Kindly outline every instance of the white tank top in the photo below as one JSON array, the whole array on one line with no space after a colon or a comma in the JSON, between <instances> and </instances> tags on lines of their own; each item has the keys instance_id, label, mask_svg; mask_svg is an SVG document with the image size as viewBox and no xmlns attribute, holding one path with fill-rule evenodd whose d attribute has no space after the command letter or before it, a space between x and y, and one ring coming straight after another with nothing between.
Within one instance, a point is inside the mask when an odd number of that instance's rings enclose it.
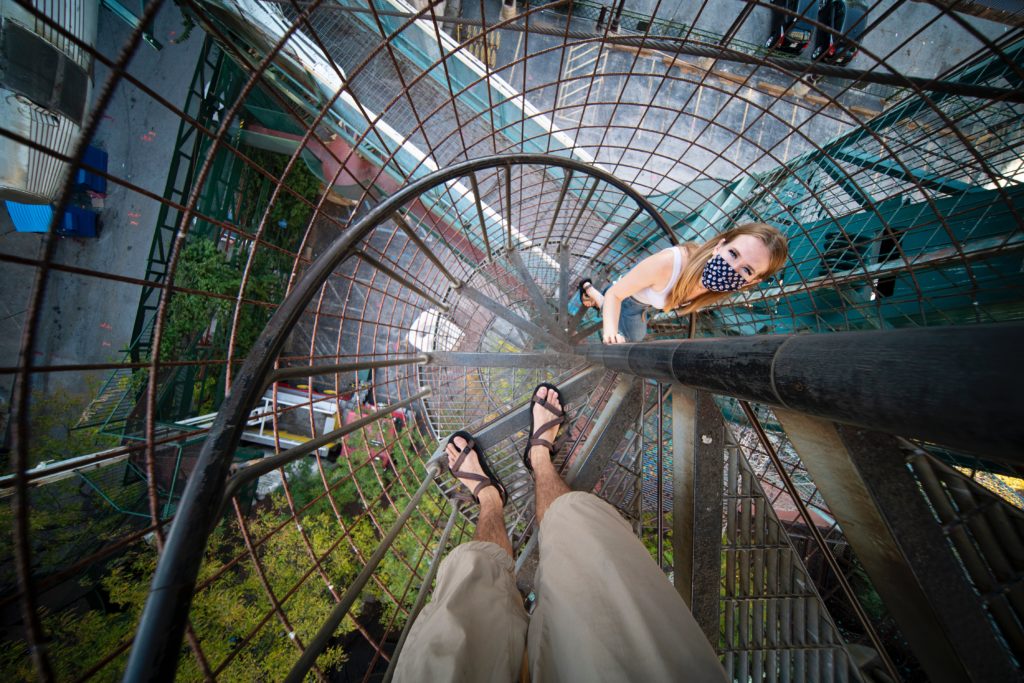
<instances>
[{"instance_id":1,"label":"white tank top","mask_svg":"<svg viewBox=\"0 0 1024 683\"><path fill-rule=\"evenodd\" d=\"M641 303L650 306L660 309L664 307L668 295L676 284L680 277L682 272L682 250L678 247L670 247L669 249L673 254L673 269L667 285L664 289L658 291L649 286L631 296Z\"/></svg>"}]
</instances>

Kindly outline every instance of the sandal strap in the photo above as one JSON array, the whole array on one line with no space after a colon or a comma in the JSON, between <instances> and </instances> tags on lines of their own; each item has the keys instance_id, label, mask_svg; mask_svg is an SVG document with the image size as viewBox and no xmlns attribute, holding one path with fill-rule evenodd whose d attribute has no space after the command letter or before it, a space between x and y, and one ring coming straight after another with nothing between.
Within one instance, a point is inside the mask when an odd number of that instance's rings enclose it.
<instances>
[{"instance_id":1,"label":"sandal strap","mask_svg":"<svg viewBox=\"0 0 1024 683\"><path fill-rule=\"evenodd\" d=\"M454 471L459 469L469 454L475 450L475 439L469 439L459 454L454 465L449 468Z\"/></svg>"},{"instance_id":2,"label":"sandal strap","mask_svg":"<svg viewBox=\"0 0 1024 683\"><path fill-rule=\"evenodd\" d=\"M462 464L471 452L475 452L475 448L476 444L475 439L468 439L466 444L460 452L454 464L448 468L456 479L465 479L478 482L472 490L472 498L475 502L479 502L478 495L480 491L489 486L494 486L499 492L504 503L506 495L502 487L496 481L485 474L482 475L460 469ZM477 456L479 460L479 454Z\"/></svg>"},{"instance_id":3,"label":"sandal strap","mask_svg":"<svg viewBox=\"0 0 1024 683\"><path fill-rule=\"evenodd\" d=\"M472 494L474 498L478 499L480 491L490 486L497 488L500 496L501 491L497 484L488 478L480 482L473 490Z\"/></svg>"},{"instance_id":4,"label":"sandal strap","mask_svg":"<svg viewBox=\"0 0 1024 683\"><path fill-rule=\"evenodd\" d=\"M548 422L537 428L531 438L536 438L550 428L556 425L561 425L564 421L564 416L560 416L553 419Z\"/></svg>"},{"instance_id":5,"label":"sandal strap","mask_svg":"<svg viewBox=\"0 0 1024 683\"><path fill-rule=\"evenodd\" d=\"M560 421L564 421L565 415L565 411L560 407L556 407L547 402L546 398L540 398L535 396L531 399L531 403L540 405L555 414L556 418ZM536 431L542 431L541 429ZM550 422L548 426L550 426Z\"/></svg>"}]
</instances>

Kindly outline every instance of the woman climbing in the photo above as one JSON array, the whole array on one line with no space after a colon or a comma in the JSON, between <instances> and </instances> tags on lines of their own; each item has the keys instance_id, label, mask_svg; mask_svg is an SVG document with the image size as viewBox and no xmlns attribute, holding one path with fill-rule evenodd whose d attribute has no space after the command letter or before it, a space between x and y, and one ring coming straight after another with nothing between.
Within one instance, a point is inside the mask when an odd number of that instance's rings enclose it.
<instances>
[{"instance_id":1,"label":"woman climbing","mask_svg":"<svg viewBox=\"0 0 1024 683\"><path fill-rule=\"evenodd\" d=\"M691 242L665 249L644 259L602 293L595 288L589 278L578 283L582 306L599 308L602 316L602 341L609 344L641 341L646 334L646 311L650 307L687 314L704 308L726 297L733 292L753 287L780 269L788 256L787 239L775 228L763 223L746 223L731 229L702 245Z\"/></svg>"}]
</instances>

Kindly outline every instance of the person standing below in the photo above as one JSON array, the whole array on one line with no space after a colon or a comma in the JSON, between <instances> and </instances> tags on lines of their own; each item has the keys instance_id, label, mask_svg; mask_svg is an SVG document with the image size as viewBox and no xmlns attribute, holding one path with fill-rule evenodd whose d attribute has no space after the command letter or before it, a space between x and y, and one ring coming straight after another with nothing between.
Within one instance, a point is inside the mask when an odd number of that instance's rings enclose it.
<instances>
[{"instance_id":1,"label":"person standing below","mask_svg":"<svg viewBox=\"0 0 1024 683\"><path fill-rule=\"evenodd\" d=\"M451 681L507 683L521 679L526 670L534 683L561 681L723 682L727 679L716 655L686 605L623 518L610 505L591 493L570 490L551 463L560 425L566 420L559 390L554 385L541 384L531 398L531 436L523 462L533 475L539 540L539 561L535 585L537 606L531 617L526 614L514 575L513 549L504 524L505 488L490 470L484 451L467 432L455 432L446 448L449 467L481 506L473 540L453 548L441 565L432 599L410 629L408 639L396 665L395 681Z\"/></svg>"},{"instance_id":2,"label":"person standing below","mask_svg":"<svg viewBox=\"0 0 1024 683\"><path fill-rule=\"evenodd\" d=\"M753 287L782 268L788 256L788 246L785 237L775 228L763 223L746 223L731 229L702 245L690 242L665 249L644 259L602 293L587 278L578 283L582 306L599 308L602 316L602 342L610 344L641 341L647 334L646 317L649 309L654 308L667 312L677 309L682 315L694 312L718 302L735 292Z\"/></svg>"}]
</instances>

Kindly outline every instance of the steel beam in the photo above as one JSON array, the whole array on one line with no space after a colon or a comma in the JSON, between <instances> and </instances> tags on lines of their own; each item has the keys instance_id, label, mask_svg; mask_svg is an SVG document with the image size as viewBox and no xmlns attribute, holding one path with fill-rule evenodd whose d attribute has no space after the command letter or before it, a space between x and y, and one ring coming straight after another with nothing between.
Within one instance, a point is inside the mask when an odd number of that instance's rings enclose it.
<instances>
[{"instance_id":1,"label":"steel beam","mask_svg":"<svg viewBox=\"0 0 1024 683\"><path fill-rule=\"evenodd\" d=\"M478 304L537 340L541 340L562 351L569 351L570 348L566 341L556 336L549 331L513 312L476 289L464 284L456 290L467 299Z\"/></svg>"},{"instance_id":2,"label":"steel beam","mask_svg":"<svg viewBox=\"0 0 1024 683\"><path fill-rule=\"evenodd\" d=\"M569 289L570 250L569 245L565 243L561 243L558 248L559 264L559 318L560 328L563 333L568 334L569 328L568 301L571 295Z\"/></svg>"},{"instance_id":3,"label":"steel beam","mask_svg":"<svg viewBox=\"0 0 1024 683\"><path fill-rule=\"evenodd\" d=\"M487 232L487 223L484 216L478 182L475 173L471 172L469 176L478 218L481 228L481 232L488 260L492 258L492 252L489 238Z\"/></svg>"},{"instance_id":4,"label":"steel beam","mask_svg":"<svg viewBox=\"0 0 1024 683\"><path fill-rule=\"evenodd\" d=\"M596 321L581 328L570 337L570 342L575 344L593 334L593 333L602 329L603 325L602 321Z\"/></svg>"},{"instance_id":5,"label":"steel beam","mask_svg":"<svg viewBox=\"0 0 1024 683\"><path fill-rule=\"evenodd\" d=\"M865 430L842 426L788 410L775 410L778 419L882 599L932 681L992 681L1015 680L1018 672L998 639L982 606L982 599L967 580L940 527L906 465L905 458L894 437Z\"/></svg>"},{"instance_id":6,"label":"steel beam","mask_svg":"<svg viewBox=\"0 0 1024 683\"><path fill-rule=\"evenodd\" d=\"M724 465L724 424L719 410L707 393L676 385L671 389L673 456L673 567L675 587L690 609L701 628L712 644L718 643L720 627L719 588L721 568L722 508L722 473Z\"/></svg>"},{"instance_id":7,"label":"steel beam","mask_svg":"<svg viewBox=\"0 0 1024 683\"><path fill-rule=\"evenodd\" d=\"M926 440L1005 462L1024 463L1020 444L1024 442L1024 392L1020 391L1019 378L1024 376L1024 323L1017 322L956 327L920 328L823 334L733 337L576 347L586 359L611 369L665 382L677 382L733 397L782 407L835 421Z\"/></svg>"},{"instance_id":8,"label":"steel beam","mask_svg":"<svg viewBox=\"0 0 1024 683\"><path fill-rule=\"evenodd\" d=\"M266 383L268 384L285 379L294 378L306 378L328 374L400 366L405 365L422 364L428 362L428 357L425 353L420 355L396 358L365 360L334 364L306 366L288 366L277 369L269 374Z\"/></svg>"},{"instance_id":9,"label":"steel beam","mask_svg":"<svg viewBox=\"0 0 1024 683\"><path fill-rule=\"evenodd\" d=\"M831 157L823 156L814 159L815 163L831 178L853 199L863 208L871 208L875 206L875 202L869 193L862 188L841 168L835 164Z\"/></svg>"},{"instance_id":10,"label":"steel beam","mask_svg":"<svg viewBox=\"0 0 1024 683\"><path fill-rule=\"evenodd\" d=\"M577 456L565 478L567 484L573 489L579 491L593 491L614 454L616 448L620 446L628 430L636 420L642 405L642 381L628 376L619 378L605 406L597 418L590 434Z\"/></svg>"},{"instance_id":11,"label":"steel beam","mask_svg":"<svg viewBox=\"0 0 1024 683\"><path fill-rule=\"evenodd\" d=\"M545 250L550 241L556 224L567 192L573 177L573 170L567 170L552 214L552 218L547 235L544 242Z\"/></svg>"},{"instance_id":12,"label":"steel beam","mask_svg":"<svg viewBox=\"0 0 1024 683\"><path fill-rule=\"evenodd\" d=\"M579 365L585 361L578 356L572 354L536 352L513 353L507 352L430 352L426 354L426 365L441 367L502 368L517 368L524 369L549 368L568 369Z\"/></svg>"},{"instance_id":13,"label":"steel beam","mask_svg":"<svg viewBox=\"0 0 1024 683\"><path fill-rule=\"evenodd\" d=\"M543 324L552 334L562 336L559 324L551 308L549 301L544 295L539 286L526 266L518 251L510 251L508 257L524 284L535 309Z\"/></svg>"},{"instance_id":14,"label":"steel beam","mask_svg":"<svg viewBox=\"0 0 1024 683\"><path fill-rule=\"evenodd\" d=\"M457 288L462 282L452 274L433 250L423 240L405 218L399 210L391 214L394 221L406 235L416 246L453 285Z\"/></svg>"},{"instance_id":15,"label":"steel beam","mask_svg":"<svg viewBox=\"0 0 1024 683\"><path fill-rule=\"evenodd\" d=\"M485 450L497 446L499 442L518 432L529 430L530 416L527 408L528 402L515 408L493 421L480 427L466 426L472 429L475 439ZM598 368L591 368L560 384L561 403L564 405L583 400L587 397L605 373ZM438 460L444 455L447 436L445 434L430 461Z\"/></svg>"},{"instance_id":16,"label":"steel beam","mask_svg":"<svg viewBox=\"0 0 1024 683\"><path fill-rule=\"evenodd\" d=\"M441 311L447 312L449 309L449 305L441 301L436 298L421 287L411 281L407 277L370 254L363 251L356 251L355 255L362 260L377 270L383 273L398 284L415 293L428 301Z\"/></svg>"},{"instance_id":17,"label":"steel beam","mask_svg":"<svg viewBox=\"0 0 1024 683\"><path fill-rule=\"evenodd\" d=\"M861 152L855 152L842 149L832 151L831 157L836 160L842 161L901 180L944 193L954 195L982 189L972 185L936 174L905 167L899 163Z\"/></svg>"}]
</instances>

